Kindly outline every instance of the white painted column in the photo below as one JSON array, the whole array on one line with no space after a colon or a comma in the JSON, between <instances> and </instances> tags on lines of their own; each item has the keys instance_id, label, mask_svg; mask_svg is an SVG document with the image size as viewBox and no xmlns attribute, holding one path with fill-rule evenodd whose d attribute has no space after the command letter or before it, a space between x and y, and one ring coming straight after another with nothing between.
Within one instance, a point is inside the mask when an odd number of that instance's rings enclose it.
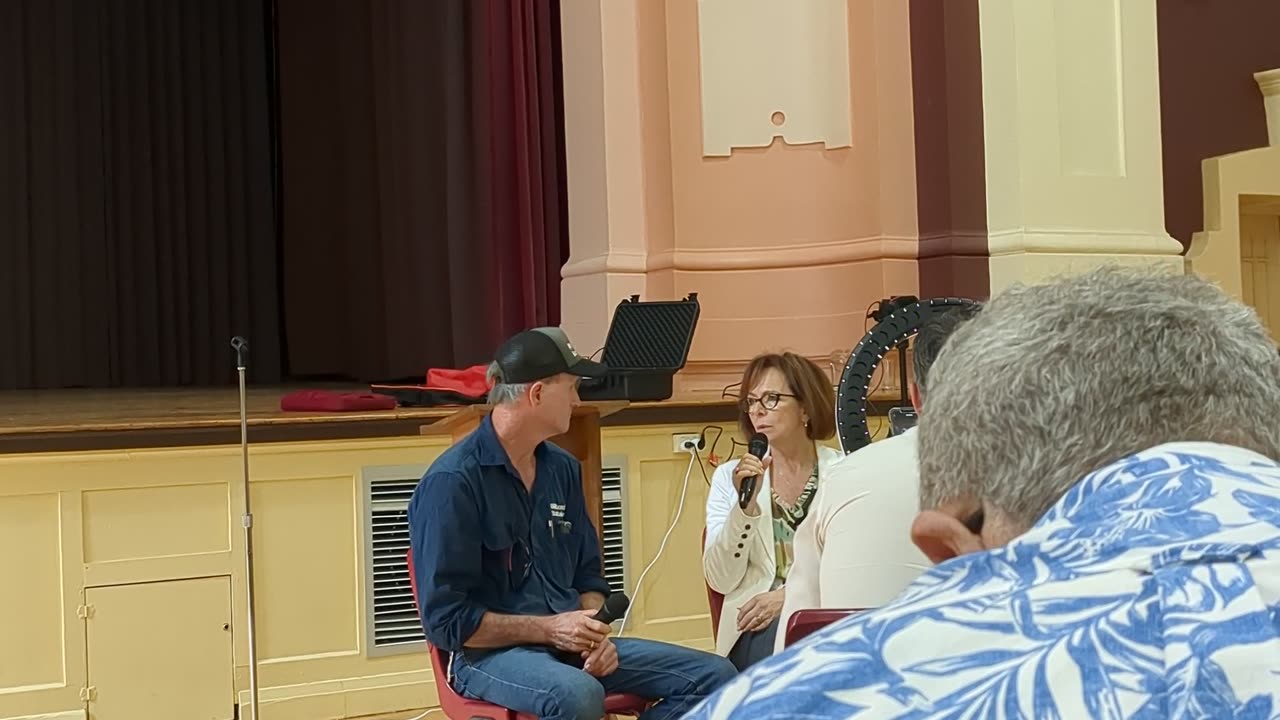
<instances>
[{"instance_id":1,"label":"white painted column","mask_svg":"<svg viewBox=\"0 0 1280 720\"><path fill-rule=\"evenodd\" d=\"M991 291L996 292L1016 281L1031 281L1111 263L1159 266L1182 272L1181 245L1164 230L1163 192L1155 0L980 0L980 14Z\"/></svg>"}]
</instances>

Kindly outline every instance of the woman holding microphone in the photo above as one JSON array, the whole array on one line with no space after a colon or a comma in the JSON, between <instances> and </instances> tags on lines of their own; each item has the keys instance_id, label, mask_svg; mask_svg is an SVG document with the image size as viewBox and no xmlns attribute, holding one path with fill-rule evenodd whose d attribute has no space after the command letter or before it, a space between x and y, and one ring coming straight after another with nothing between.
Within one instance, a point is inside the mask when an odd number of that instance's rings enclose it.
<instances>
[{"instance_id":1,"label":"woman holding microphone","mask_svg":"<svg viewBox=\"0 0 1280 720\"><path fill-rule=\"evenodd\" d=\"M796 528L804 518L826 467L844 456L838 450L818 444L834 435L834 393L827 377L812 361L791 352L759 355L750 362L742 375L739 425L747 439L758 433L768 439L768 452L760 459L749 454L719 466L713 476L706 506L706 535L703 563L707 585L725 596L717 632L716 649L741 670L772 653ZM746 478L757 478L744 508L740 503L740 490Z\"/></svg>"}]
</instances>

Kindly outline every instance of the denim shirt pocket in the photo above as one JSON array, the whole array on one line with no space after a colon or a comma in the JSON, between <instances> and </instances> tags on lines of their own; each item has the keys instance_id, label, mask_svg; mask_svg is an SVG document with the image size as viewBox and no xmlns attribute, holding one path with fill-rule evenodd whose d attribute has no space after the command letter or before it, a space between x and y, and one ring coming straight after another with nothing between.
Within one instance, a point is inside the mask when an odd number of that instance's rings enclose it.
<instances>
[{"instance_id":1,"label":"denim shirt pocket","mask_svg":"<svg viewBox=\"0 0 1280 720\"><path fill-rule=\"evenodd\" d=\"M565 502L561 499L549 501L535 513L531 530L536 539L535 546L540 552L540 557L547 562L540 562L539 567L558 585L565 588L572 588L577 558L577 528L565 515Z\"/></svg>"},{"instance_id":2,"label":"denim shirt pocket","mask_svg":"<svg viewBox=\"0 0 1280 720\"><path fill-rule=\"evenodd\" d=\"M486 574L504 592L521 587L528 576L532 563L532 556L527 538L527 533L521 533L507 522L484 526L481 536Z\"/></svg>"}]
</instances>

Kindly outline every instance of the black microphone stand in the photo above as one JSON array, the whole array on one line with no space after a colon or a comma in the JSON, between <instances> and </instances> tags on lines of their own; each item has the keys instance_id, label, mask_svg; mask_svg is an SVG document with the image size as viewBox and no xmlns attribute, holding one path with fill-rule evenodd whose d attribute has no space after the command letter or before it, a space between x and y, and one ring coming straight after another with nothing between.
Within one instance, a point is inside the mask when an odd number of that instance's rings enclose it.
<instances>
[{"instance_id":1,"label":"black microphone stand","mask_svg":"<svg viewBox=\"0 0 1280 720\"><path fill-rule=\"evenodd\" d=\"M246 374L249 345L245 338L236 335L231 342L234 352L239 385L239 404L241 431L242 471L244 512L242 519L244 531L247 602L247 614L248 664L250 688L250 720L257 720L259 695L257 668L255 593L253 551L253 521L250 502L248 440L247 435L247 403Z\"/></svg>"}]
</instances>

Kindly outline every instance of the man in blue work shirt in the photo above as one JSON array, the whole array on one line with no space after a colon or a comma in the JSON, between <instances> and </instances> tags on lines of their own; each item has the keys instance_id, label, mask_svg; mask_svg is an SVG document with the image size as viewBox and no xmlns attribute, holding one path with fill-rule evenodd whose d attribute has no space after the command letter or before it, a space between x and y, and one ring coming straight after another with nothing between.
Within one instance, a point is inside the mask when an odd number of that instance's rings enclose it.
<instances>
[{"instance_id":1,"label":"man in blue work shirt","mask_svg":"<svg viewBox=\"0 0 1280 720\"><path fill-rule=\"evenodd\" d=\"M432 645L452 653L451 682L461 694L543 718L600 719L605 693L628 693L660 701L642 716L646 720L679 718L735 675L733 666L721 656L663 643L633 638L610 640L610 627L592 618L610 590L601 573L602 565L597 533L586 512L578 460L546 440L568 431L580 377L600 377L606 368L578 355L559 328L539 328L519 333L501 346L490 369L492 411L472 434L446 451L428 470L408 506L411 543L425 631Z\"/></svg>"}]
</instances>

